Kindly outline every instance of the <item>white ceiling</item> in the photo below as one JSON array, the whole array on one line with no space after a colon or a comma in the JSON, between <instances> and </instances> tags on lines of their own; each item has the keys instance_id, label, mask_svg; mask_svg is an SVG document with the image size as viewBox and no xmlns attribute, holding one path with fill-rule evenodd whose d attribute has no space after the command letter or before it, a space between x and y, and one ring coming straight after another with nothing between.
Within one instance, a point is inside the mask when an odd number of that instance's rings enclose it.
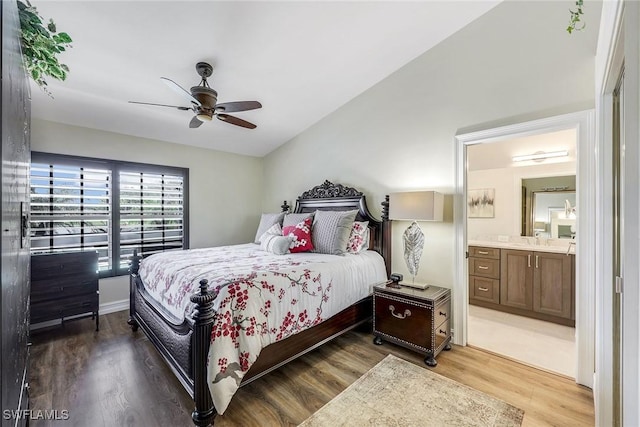
<instances>
[{"instance_id":1,"label":"white ceiling","mask_svg":"<svg viewBox=\"0 0 640 427\"><path fill-rule=\"evenodd\" d=\"M568 156L564 157L544 159L543 164L571 162L577 162L576 144L577 136L575 129L564 130L519 138L515 138L489 143L472 145L467 148L467 170L471 171L537 165L543 163L539 161L529 161L513 162L512 157L540 152L568 151Z\"/></svg>"},{"instance_id":2,"label":"white ceiling","mask_svg":"<svg viewBox=\"0 0 640 427\"><path fill-rule=\"evenodd\" d=\"M69 33L74 40L72 48L60 56L60 60L71 68L66 82L47 79L53 100L36 87L32 86L32 116L43 119L142 137L256 156L267 154L495 6L501 1L337 1L255 1L63 1L31 0L45 19L54 18L59 30ZM160 81L160 76L171 78L186 89L200 82L194 67L199 60L212 63L215 69L209 84L218 91L218 102L257 100L263 104L263 109L233 114L258 125L257 129L249 130L215 120L196 129L187 128L193 113L166 108L128 104L129 100L184 106L183 99Z\"/></svg>"}]
</instances>

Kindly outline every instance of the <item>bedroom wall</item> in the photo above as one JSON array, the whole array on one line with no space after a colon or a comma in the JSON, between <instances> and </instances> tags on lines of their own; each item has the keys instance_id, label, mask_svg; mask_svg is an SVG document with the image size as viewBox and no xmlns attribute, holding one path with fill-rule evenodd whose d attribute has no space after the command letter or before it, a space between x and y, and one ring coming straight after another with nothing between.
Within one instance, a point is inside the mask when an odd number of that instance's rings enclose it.
<instances>
[{"instance_id":1,"label":"bedroom wall","mask_svg":"<svg viewBox=\"0 0 640 427\"><path fill-rule=\"evenodd\" d=\"M40 120L32 119L32 150L46 152L184 167L189 168L189 195L190 247L195 248L228 244L246 243L253 240L261 211L261 196L258 184L262 178L262 159L124 135ZM100 300L101 306L128 299L128 276L100 280Z\"/></svg>"},{"instance_id":2,"label":"bedroom wall","mask_svg":"<svg viewBox=\"0 0 640 427\"><path fill-rule=\"evenodd\" d=\"M589 3L586 18L589 22L584 31L568 35L565 30L572 1L542 2L506 1L331 114L267 156L264 163L263 209L275 211L283 199L291 201L301 192L322 182L326 179L357 187L364 191L374 214L380 214L380 202L388 192L421 189L433 189L445 193L445 222L421 224L427 239L417 280L452 287L454 275L454 233L452 209L455 178L454 134L586 109L594 108L594 58L601 3ZM394 227L392 270L407 274L402 254L401 232L410 224L399 222Z\"/></svg>"}]
</instances>

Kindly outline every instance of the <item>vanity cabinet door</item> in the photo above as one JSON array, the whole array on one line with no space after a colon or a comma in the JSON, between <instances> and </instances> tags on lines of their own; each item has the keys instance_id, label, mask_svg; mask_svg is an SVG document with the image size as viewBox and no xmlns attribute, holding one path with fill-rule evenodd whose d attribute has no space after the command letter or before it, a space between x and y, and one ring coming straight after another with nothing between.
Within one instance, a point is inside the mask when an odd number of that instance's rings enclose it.
<instances>
[{"instance_id":1,"label":"vanity cabinet door","mask_svg":"<svg viewBox=\"0 0 640 427\"><path fill-rule=\"evenodd\" d=\"M573 310L574 287L573 268L573 255L568 256L564 254L558 253L534 252L534 259L533 290L533 308L536 312L571 319L574 317Z\"/></svg>"},{"instance_id":2,"label":"vanity cabinet door","mask_svg":"<svg viewBox=\"0 0 640 427\"><path fill-rule=\"evenodd\" d=\"M500 304L520 309L533 310L533 253L529 251L513 250L503 249L501 252L500 297Z\"/></svg>"}]
</instances>

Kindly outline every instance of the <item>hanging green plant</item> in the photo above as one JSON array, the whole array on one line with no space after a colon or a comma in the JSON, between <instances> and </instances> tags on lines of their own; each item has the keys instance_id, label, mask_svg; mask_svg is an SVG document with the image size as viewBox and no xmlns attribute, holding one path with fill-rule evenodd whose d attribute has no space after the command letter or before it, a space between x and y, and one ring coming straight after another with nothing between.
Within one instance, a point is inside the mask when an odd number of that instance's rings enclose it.
<instances>
[{"instance_id":1,"label":"hanging green plant","mask_svg":"<svg viewBox=\"0 0 640 427\"><path fill-rule=\"evenodd\" d=\"M585 28L585 23L581 21L581 15L583 15L583 9L582 11L583 4L583 0L577 0L575 3L577 7L577 11L569 10L570 14L570 23L566 30L570 35L574 31L579 31Z\"/></svg>"},{"instance_id":2,"label":"hanging green plant","mask_svg":"<svg viewBox=\"0 0 640 427\"><path fill-rule=\"evenodd\" d=\"M54 22L51 18L45 28L43 24L44 19L27 0L26 4L19 0L17 0L20 24L20 37L25 68L30 77L48 94L50 94L46 87L47 83L44 77L51 77L62 81L66 79L69 70L68 66L59 62L57 56L71 46L72 39L66 32L58 32Z\"/></svg>"}]
</instances>

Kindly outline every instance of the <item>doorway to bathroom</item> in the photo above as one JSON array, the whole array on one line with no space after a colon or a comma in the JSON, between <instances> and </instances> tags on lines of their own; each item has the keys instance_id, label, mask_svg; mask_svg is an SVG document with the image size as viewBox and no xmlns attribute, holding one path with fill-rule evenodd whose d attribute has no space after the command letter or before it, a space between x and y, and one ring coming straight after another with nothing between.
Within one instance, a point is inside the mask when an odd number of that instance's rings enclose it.
<instances>
[{"instance_id":1,"label":"doorway to bathroom","mask_svg":"<svg viewBox=\"0 0 640 427\"><path fill-rule=\"evenodd\" d=\"M575 289L576 187L576 129L558 131L467 146L466 232L469 256L468 263L469 296L468 301L467 344L534 367L575 379L576 358L575 339ZM478 213L478 194L490 194L491 204Z\"/></svg>"},{"instance_id":2,"label":"doorway to bathroom","mask_svg":"<svg viewBox=\"0 0 640 427\"><path fill-rule=\"evenodd\" d=\"M533 308L558 320L568 315L575 317L575 334L570 329L555 333L562 337L575 336L573 355L574 365L564 372L540 366L534 360L524 362L574 378L577 383L593 387L595 319L595 237L589 230L595 230L595 203L594 112L589 110L456 135L456 194L454 208L456 280L454 286L453 309L454 343L462 345L472 344L474 317L480 317L475 311L475 304L469 304L470 298L479 300L480 288L491 289L490 295L483 295L494 303L518 309L500 312L512 326L516 321L508 315L523 315L522 310ZM552 168L561 168L544 175L522 176L521 172L499 181L501 186L511 187L511 195L498 197L498 186L490 187L479 181L469 182L469 170L469 151L485 147L497 148L499 143L564 132L574 141L574 172L559 165L563 162L552 159L571 157L571 148L561 149L547 148L535 142L520 153L499 154L509 162L534 165L542 158ZM535 216L535 207L527 208L526 201L529 193L522 189L522 181L550 176L566 177L575 174L575 201L546 207L546 217ZM575 293L573 298L564 291L555 295L563 297L560 305L549 285L549 277L565 274L574 271ZM511 213L510 219L505 216L503 222L510 224L508 234L493 229L482 215L491 215L491 207L495 216L502 208ZM493 246L476 246L477 241L470 240L473 227L469 221L480 222L484 240L493 239ZM553 350L553 344L549 339L526 353L530 355L547 353ZM488 264L478 264L476 255L487 256L476 251L478 247L484 252L489 252L495 261ZM525 286L521 289L513 283L520 283L520 277L511 271L525 271L530 267L535 273L524 273ZM524 348L520 342L514 337L506 345L513 348ZM489 270L498 279L484 277L476 273ZM504 243L520 244L518 248L501 248ZM549 184L547 190L566 186ZM563 243L556 234L570 237ZM523 230L531 230L532 236L523 235ZM528 166L518 166L517 170L524 171ZM550 321L543 316L534 320ZM495 329L491 336L501 335ZM572 214L576 218L561 218ZM498 155L489 155L489 161ZM565 219L575 220L566 224Z\"/></svg>"}]
</instances>

